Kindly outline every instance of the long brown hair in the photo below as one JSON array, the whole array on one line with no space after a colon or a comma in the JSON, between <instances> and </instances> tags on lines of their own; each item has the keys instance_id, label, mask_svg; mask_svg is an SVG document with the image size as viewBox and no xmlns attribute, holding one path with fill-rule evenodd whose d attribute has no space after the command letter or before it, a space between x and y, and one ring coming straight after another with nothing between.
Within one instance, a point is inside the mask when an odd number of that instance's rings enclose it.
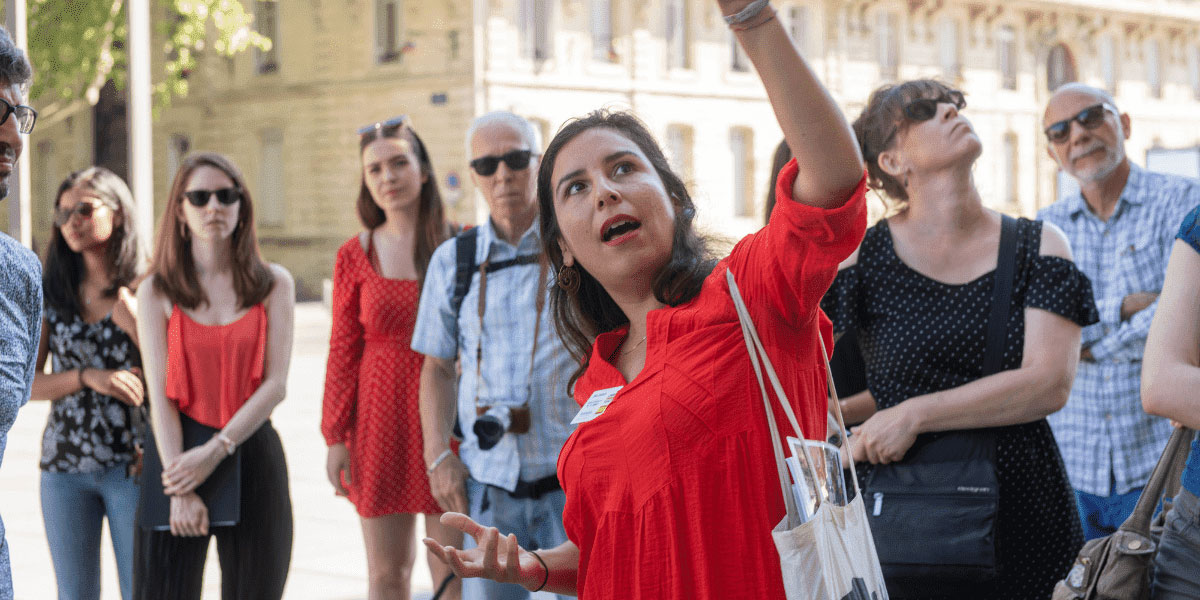
<instances>
[{"instance_id":1,"label":"long brown hair","mask_svg":"<svg viewBox=\"0 0 1200 600\"><path fill-rule=\"evenodd\" d=\"M418 209L416 229L417 234L414 252L414 262L418 275L418 279L422 284L433 253L439 245L452 234L445 217L445 209L436 181L436 176L425 145L407 119L395 125L374 128L360 135L360 157L369 144L381 138L407 138L412 144L421 172L427 177L419 192ZM386 222L386 214L375 202L366 183L365 176L362 174L356 208L360 221L366 229L373 230Z\"/></svg>"},{"instance_id":2,"label":"long brown hair","mask_svg":"<svg viewBox=\"0 0 1200 600\"><path fill-rule=\"evenodd\" d=\"M655 277L652 286L656 299L670 306L678 306L692 300L700 291L705 278L710 275L717 262L710 247L710 239L698 232L694 226L695 206L681 178L672 171L663 152L643 123L630 113L598 110L564 125L549 144L538 170L537 191L540 208L540 229L543 248L556 271L563 266L563 255L559 240L561 236L554 207L552 187L553 170L558 154L565 145L584 131L598 127L614 130L637 145L660 177L675 209L675 217L672 250L669 261ZM557 330L567 349L580 365L568 383L568 390L587 369L592 344L597 334L613 330L629 322L628 318L599 282L576 261L581 285L573 296L556 285L550 287L551 308Z\"/></svg>"},{"instance_id":3,"label":"long brown hair","mask_svg":"<svg viewBox=\"0 0 1200 600\"><path fill-rule=\"evenodd\" d=\"M258 246L251 195L239 170L224 156L214 153L196 153L184 159L172 183L158 231L150 273L154 275L154 287L174 304L190 310L209 303L208 295L199 284L191 251L191 235L181 215L183 195L193 171L203 166L214 168L226 174L233 182L240 196L238 222L232 235L232 272L233 286L241 308L248 308L263 301L272 289L274 277L264 260Z\"/></svg>"}]
</instances>

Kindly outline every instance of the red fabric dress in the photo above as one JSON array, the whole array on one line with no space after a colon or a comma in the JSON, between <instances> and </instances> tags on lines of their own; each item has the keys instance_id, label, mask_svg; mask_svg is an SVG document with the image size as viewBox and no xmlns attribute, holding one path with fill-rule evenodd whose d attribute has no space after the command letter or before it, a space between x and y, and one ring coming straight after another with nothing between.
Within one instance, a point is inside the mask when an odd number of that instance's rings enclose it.
<instances>
[{"instance_id":1,"label":"red fabric dress","mask_svg":"<svg viewBox=\"0 0 1200 600\"><path fill-rule=\"evenodd\" d=\"M165 387L167 397L175 402L179 411L201 424L222 429L258 388L264 376L267 318L264 304L258 303L236 321L223 325L204 325L192 320L178 305L174 306L168 322L168 355Z\"/></svg>"},{"instance_id":2,"label":"red fabric dress","mask_svg":"<svg viewBox=\"0 0 1200 600\"><path fill-rule=\"evenodd\" d=\"M321 429L327 444L346 443L350 451L351 479L347 488L360 516L367 518L400 513L442 513L431 493L423 460L423 445L418 406L418 392L423 356L409 349L420 296L418 280L387 279L376 272L356 235L339 248L334 271L332 330L325 385Z\"/></svg>"},{"instance_id":3,"label":"red fabric dress","mask_svg":"<svg viewBox=\"0 0 1200 600\"><path fill-rule=\"evenodd\" d=\"M779 199L767 228L742 240L707 278L699 295L688 304L656 310L648 314L645 367L630 384L609 361L626 333L625 328L597 336L588 369L575 386L575 399L582 404L597 390L625 385L602 415L578 426L561 451L557 470L567 497L563 520L567 535L580 549L578 589L580 599L716 600L784 598L779 559L770 534L785 512L760 393L725 280L726 269L732 269L762 339L808 437L824 439L826 419L826 378L816 339L818 322L827 347L832 350L831 327L817 305L835 276L838 263L854 252L865 230L864 180L843 207L825 210L792 202L790 191L798 171L793 160L781 173L776 193ZM782 411L774 409L784 435L792 434Z\"/></svg>"}]
</instances>

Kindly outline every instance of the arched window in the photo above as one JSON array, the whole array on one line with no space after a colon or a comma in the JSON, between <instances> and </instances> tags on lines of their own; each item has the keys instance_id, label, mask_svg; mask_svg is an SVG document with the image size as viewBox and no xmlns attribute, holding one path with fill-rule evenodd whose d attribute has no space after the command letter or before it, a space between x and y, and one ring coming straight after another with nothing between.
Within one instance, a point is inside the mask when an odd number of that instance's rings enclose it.
<instances>
[{"instance_id":1,"label":"arched window","mask_svg":"<svg viewBox=\"0 0 1200 600\"><path fill-rule=\"evenodd\" d=\"M1064 44L1058 44L1050 50L1047 66L1047 81L1049 90L1052 91L1066 83L1076 81L1077 77L1075 64L1069 49Z\"/></svg>"}]
</instances>

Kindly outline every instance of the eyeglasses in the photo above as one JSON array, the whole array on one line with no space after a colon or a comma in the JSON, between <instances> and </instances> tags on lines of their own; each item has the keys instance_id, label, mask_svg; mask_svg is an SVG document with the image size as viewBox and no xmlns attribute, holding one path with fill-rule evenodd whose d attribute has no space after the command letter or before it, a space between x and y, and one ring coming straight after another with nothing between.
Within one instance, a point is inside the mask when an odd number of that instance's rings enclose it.
<instances>
[{"instance_id":1,"label":"eyeglasses","mask_svg":"<svg viewBox=\"0 0 1200 600\"><path fill-rule=\"evenodd\" d=\"M231 187L212 190L194 190L183 192L184 197L194 206L198 208L203 207L207 205L211 196L215 196L220 204L225 205L232 205L240 200L240 191L236 188Z\"/></svg>"},{"instance_id":2,"label":"eyeglasses","mask_svg":"<svg viewBox=\"0 0 1200 600\"><path fill-rule=\"evenodd\" d=\"M33 131L37 116L37 112L32 107L25 105L14 105L1 97L0 102L4 107L4 113L0 120L0 125L4 124L10 116L15 116L18 130L21 134L29 134Z\"/></svg>"},{"instance_id":3,"label":"eyeglasses","mask_svg":"<svg viewBox=\"0 0 1200 600\"><path fill-rule=\"evenodd\" d=\"M378 134L384 129L392 129L407 124L411 125L411 121L407 115L401 115L387 120L374 123L361 127L357 130L357 134L361 136L369 133L373 131Z\"/></svg>"},{"instance_id":4,"label":"eyeglasses","mask_svg":"<svg viewBox=\"0 0 1200 600\"><path fill-rule=\"evenodd\" d=\"M99 205L88 202L80 202L71 208L59 208L55 210L54 217L54 224L60 228L68 224L74 215L77 214L84 219L90 219Z\"/></svg>"},{"instance_id":5,"label":"eyeglasses","mask_svg":"<svg viewBox=\"0 0 1200 600\"><path fill-rule=\"evenodd\" d=\"M1063 143L1070 137L1070 125L1072 121L1077 122L1086 129L1091 130L1097 128L1104 123L1104 114L1106 110L1111 111L1114 115L1118 114L1116 108L1107 103L1100 103L1086 108L1070 118L1055 122L1044 130L1047 139L1052 143Z\"/></svg>"},{"instance_id":6,"label":"eyeglasses","mask_svg":"<svg viewBox=\"0 0 1200 600\"><path fill-rule=\"evenodd\" d=\"M903 114L909 120L916 123L928 121L937 115L939 104L944 103L952 104L960 111L966 108L966 102L964 94L960 91L950 90L935 98L918 98L907 103L902 108ZM879 148L887 148L901 127L897 125L884 140Z\"/></svg>"},{"instance_id":7,"label":"eyeglasses","mask_svg":"<svg viewBox=\"0 0 1200 600\"><path fill-rule=\"evenodd\" d=\"M474 159L468 164L479 176L491 176L496 172L501 161L505 163L510 170L519 171L528 167L533 153L529 150L514 150L499 156L488 155Z\"/></svg>"}]
</instances>

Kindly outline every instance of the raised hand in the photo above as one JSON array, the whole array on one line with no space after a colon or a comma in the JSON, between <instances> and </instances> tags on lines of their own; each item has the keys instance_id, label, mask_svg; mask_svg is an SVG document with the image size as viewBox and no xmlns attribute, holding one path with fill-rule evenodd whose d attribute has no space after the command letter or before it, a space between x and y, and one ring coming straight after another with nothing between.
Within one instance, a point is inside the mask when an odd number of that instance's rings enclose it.
<instances>
[{"instance_id":1,"label":"raised hand","mask_svg":"<svg viewBox=\"0 0 1200 600\"><path fill-rule=\"evenodd\" d=\"M496 528L482 526L463 513L448 512L441 515L441 522L445 525L456 528L475 539L477 546L466 551L449 546L442 546L436 540L426 537L423 541L431 553L448 565L459 578L480 577L503 583L513 583L532 591L540 587L548 575L540 561L518 545L515 535L502 536Z\"/></svg>"}]
</instances>

